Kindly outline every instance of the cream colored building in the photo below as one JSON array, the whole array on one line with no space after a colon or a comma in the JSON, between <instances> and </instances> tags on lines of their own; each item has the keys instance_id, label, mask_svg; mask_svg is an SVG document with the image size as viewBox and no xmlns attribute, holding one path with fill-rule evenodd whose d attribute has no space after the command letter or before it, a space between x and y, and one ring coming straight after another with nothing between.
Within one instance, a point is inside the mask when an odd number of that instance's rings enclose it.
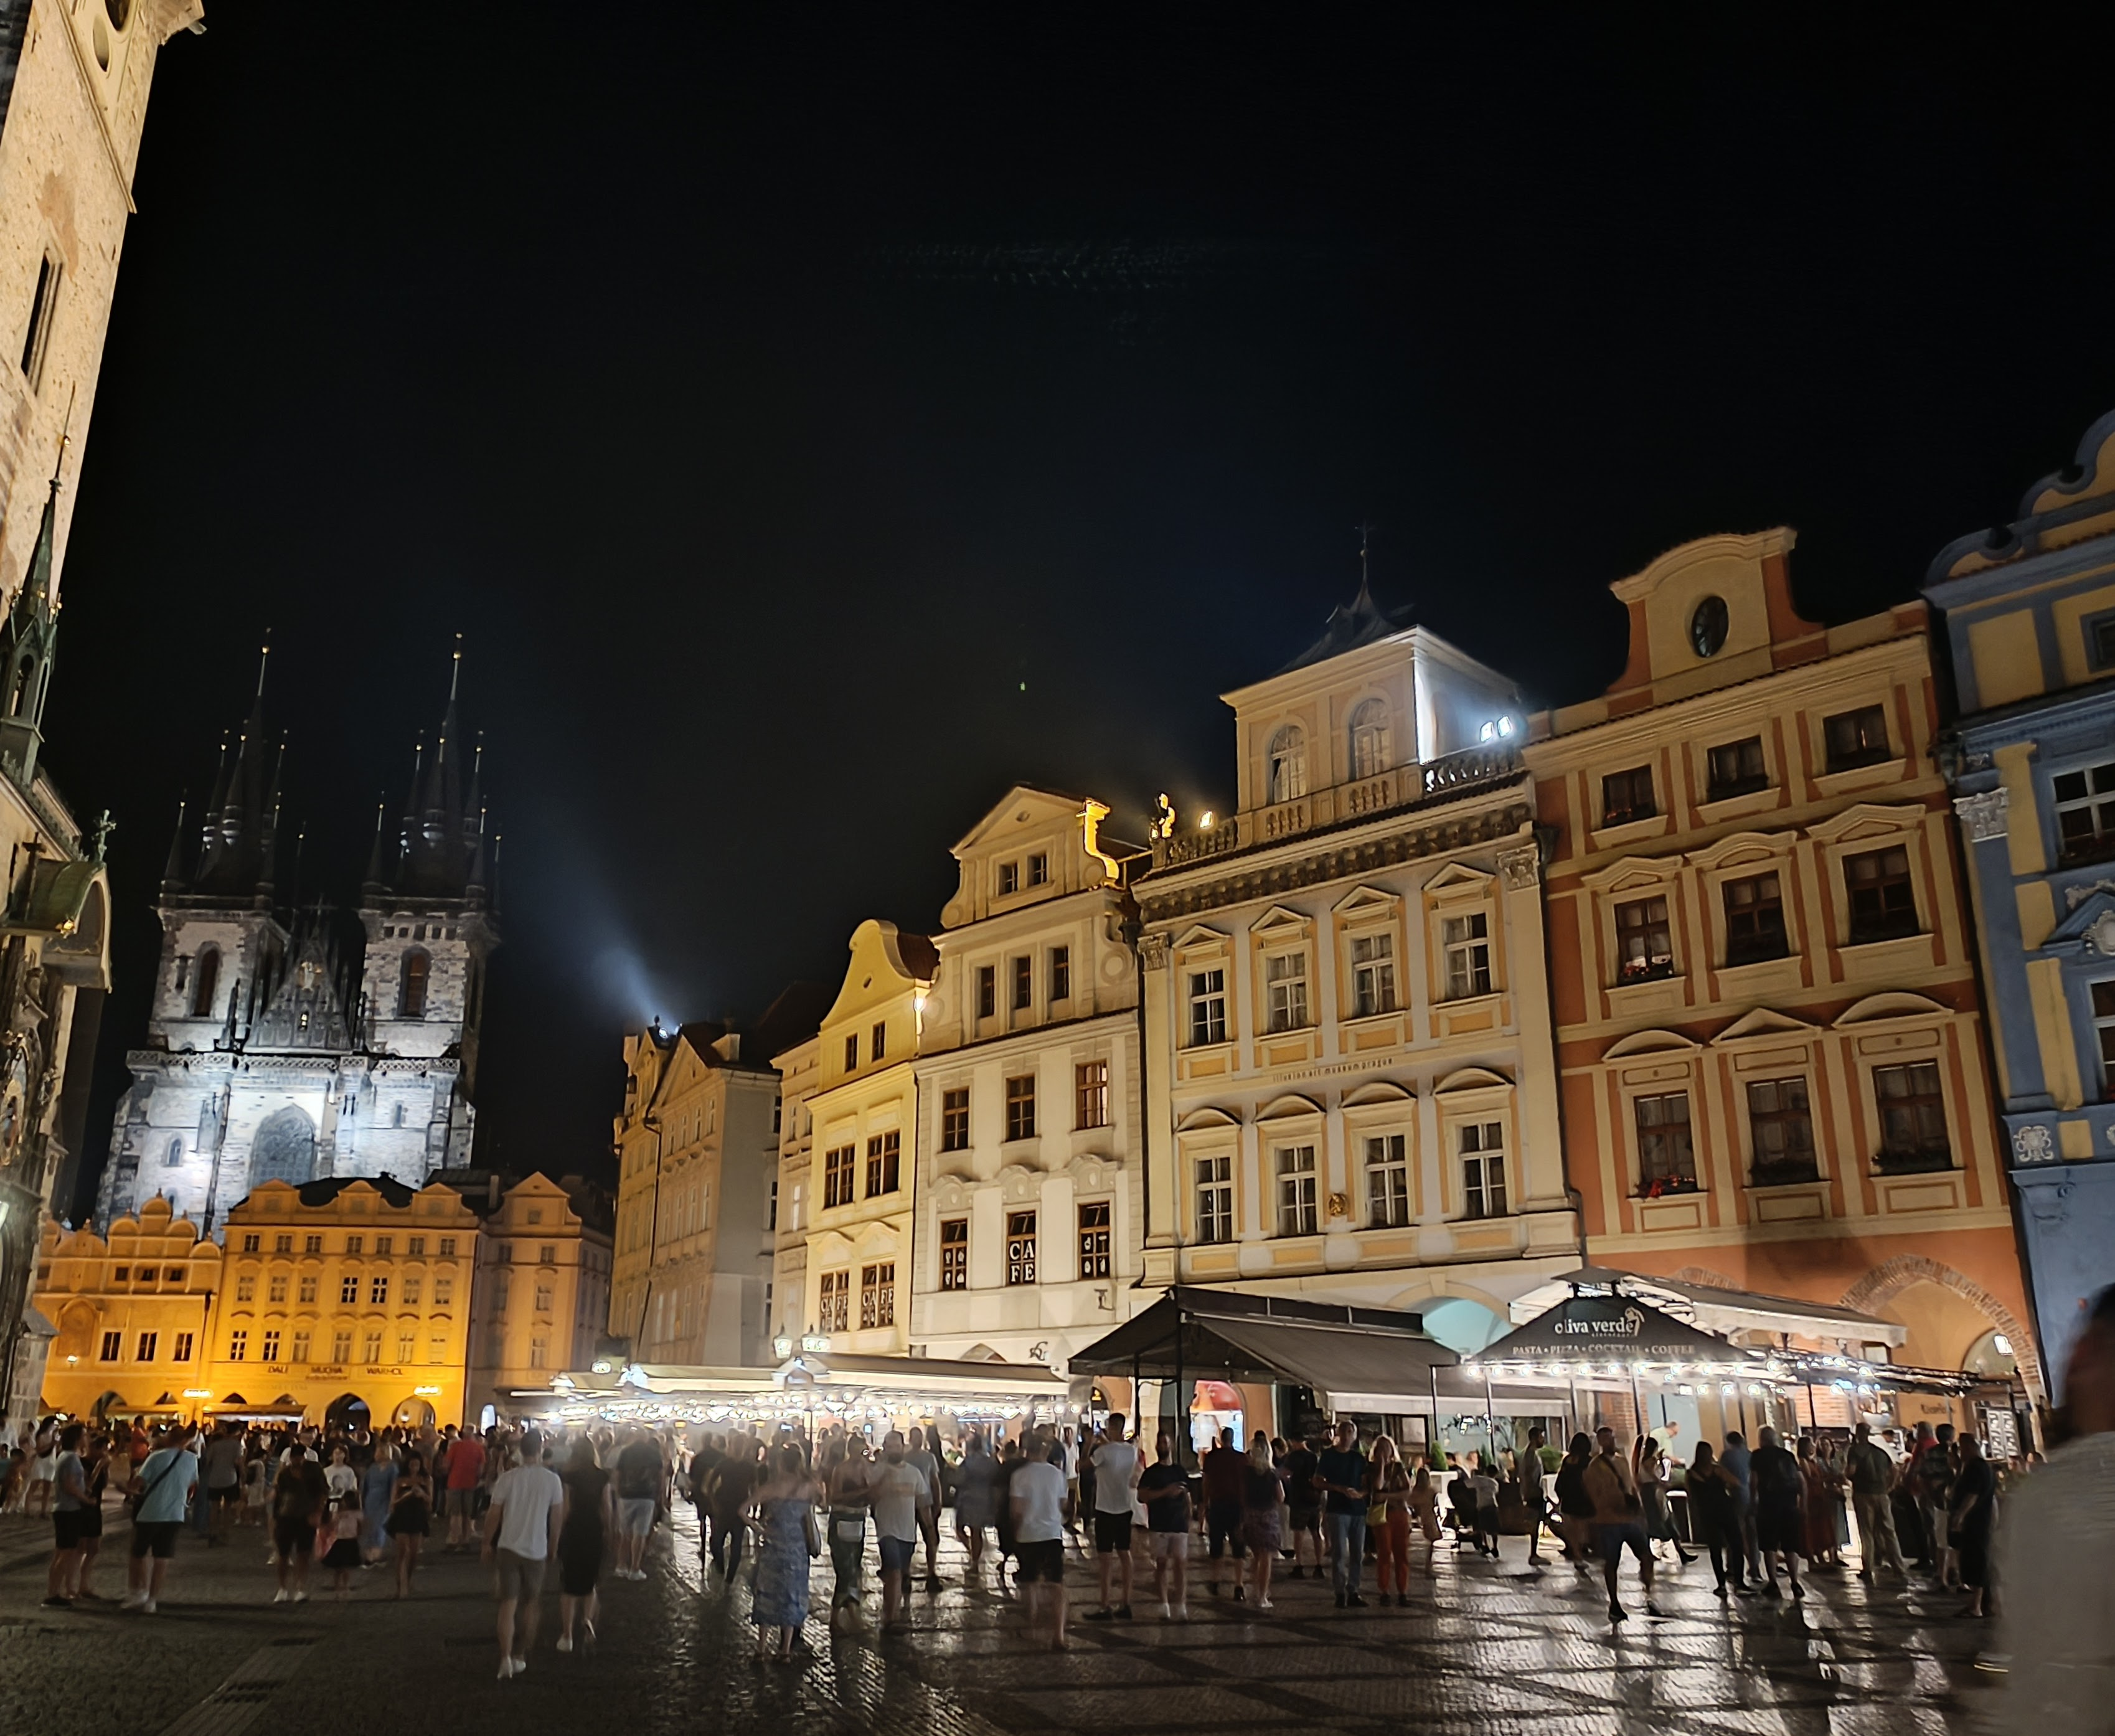
<instances>
[{"instance_id":1,"label":"cream colored building","mask_svg":"<svg viewBox=\"0 0 2115 1736\"><path fill-rule=\"evenodd\" d=\"M814 1036L773 1057L781 1079L778 1139L779 1170L773 1211L774 1257L772 1319L773 1340L797 1339L806 1330L810 1298L807 1286L807 1233L811 1215L814 1146L811 1100L820 1078L820 1040Z\"/></svg>"},{"instance_id":2,"label":"cream colored building","mask_svg":"<svg viewBox=\"0 0 2115 1736\"><path fill-rule=\"evenodd\" d=\"M925 1000L917 1069L918 1178L910 1341L920 1355L1063 1366L1067 1355L1129 1316L1143 1235L1137 973L1121 862L1098 834L1104 805L1017 786L954 847L960 885L943 911L937 972Z\"/></svg>"},{"instance_id":3,"label":"cream colored building","mask_svg":"<svg viewBox=\"0 0 2115 1736\"><path fill-rule=\"evenodd\" d=\"M674 1033L654 1026L626 1039L626 1102L614 1128L621 1170L609 1332L628 1343L634 1361L689 1365L739 1366L760 1362L769 1348L780 1167L780 1078L771 1058L794 1039L813 1031L821 994L805 985L785 991L750 1029L715 1022L689 1022Z\"/></svg>"},{"instance_id":4,"label":"cream colored building","mask_svg":"<svg viewBox=\"0 0 2115 1736\"><path fill-rule=\"evenodd\" d=\"M101 1235L90 1228L70 1230L50 1217L44 1223L36 1274L35 1306L57 1329L44 1377L40 1408L47 1412L113 1420L154 1415L199 1416L212 1343L212 1313L222 1286L223 1250L158 1196L148 1201L138 1217L121 1219Z\"/></svg>"},{"instance_id":5,"label":"cream colored building","mask_svg":"<svg viewBox=\"0 0 2115 1736\"><path fill-rule=\"evenodd\" d=\"M158 52L171 32L200 16L195 0L17 0L0 33L0 601L7 609L0 665L0 840L10 862L30 862L9 923L24 944L0 975L0 1026L25 1037L0 1068L0 1394L11 1425L24 1419L39 1391L45 1338L26 1309L44 1217L62 1177L69 1190L85 1128L88 1077L107 975L107 900L100 842L78 824L39 760L66 548L131 199L131 189Z\"/></svg>"},{"instance_id":6,"label":"cream colored building","mask_svg":"<svg viewBox=\"0 0 2115 1736\"><path fill-rule=\"evenodd\" d=\"M808 1224L801 1334L820 1334L840 1353L902 1355L909 1343L909 1295L918 1118L917 1057L921 1010L935 976L936 952L927 937L900 932L893 924L869 919L854 931L845 981L817 1033L816 1086L807 1103L812 1152L805 1205Z\"/></svg>"},{"instance_id":7,"label":"cream colored building","mask_svg":"<svg viewBox=\"0 0 2115 1736\"><path fill-rule=\"evenodd\" d=\"M1134 884L1143 922L1149 1188L1143 1254L1147 1284L1211 1284L1425 1312L1435 1336L1472 1348L1503 1330L1507 1302L1544 1276L1578 1264L1578 1219L1567 1199L1559 1141L1533 797L1514 751L1522 714L1512 684L1421 628L1394 624L1362 591L1315 645L1278 675L1233 692L1239 797L1235 815L1156 841L1154 870Z\"/></svg>"},{"instance_id":8,"label":"cream colored building","mask_svg":"<svg viewBox=\"0 0 2115 1736\"><path fill-rule=\"evenodd\" d=\"M562 1183L534 1173L501 1192L498 1177L492 1177L482 1220L470 1307L472 1333L466 1411L470 1423L483 1422L489 1406L495 1417L515 1412L515 1393L548 1389L554 1373L590 1365L610 1315L612 1242L605 1203L576 1178Z\"/></svg>"},{"instance_id":9,"label":"cream colored building","mask_svg":"<svg viewBox=\"0 0 2115 1736\"><path fill-rule=\"evenodd\" d=\"M469 1329L480 1223L456 1188L434 1183L415 1192L385 1177L290 1183L268 1182L232 1209L226 1219L222 1293L217 1302L204 1391L208 1413L249 1414L281 1407L320 1424L459 1424L466 1419Z\"/></svg>"}]
</instances>

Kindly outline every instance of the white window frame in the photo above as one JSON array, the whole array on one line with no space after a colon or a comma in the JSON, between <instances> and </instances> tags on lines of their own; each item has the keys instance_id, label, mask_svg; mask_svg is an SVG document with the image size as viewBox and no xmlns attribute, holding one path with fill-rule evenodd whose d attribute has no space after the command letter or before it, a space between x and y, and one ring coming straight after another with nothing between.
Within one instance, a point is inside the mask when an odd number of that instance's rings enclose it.
<instances>
[{"instance_id":1,"label":"white window frame","mask_svg":"<svg viewBox=\"0 0 2115 1736\"><path fill-rule=\"evenodd\" d=\"M1226 963L1223 962L1195 967L1186 967L1188 1014L1186 1048L1216 1047L1229 1040L1231 1033L1227 1000ZM1201 1012L1203 1035L1200 1035Z\"/></svg>"},{"instance_id":2,"label":"white window frame","mask_svg":"<svg viewBox=\"0 0 2115 1736\"><path fill-rule=\"evenodd\" d=\"M1308 948L1304 946L1267 953L1263 956L1265 986L1266 1034L1279 1035L1311 1028Z\"/></svg>"},{"instance_id":3,"label":"white window frame","mask_svg":"<svg viewBox=\"0 0 2115 1736\"><path fill-rule=\"evenodd\" d=\"M1310 1141L1273 1146L1271 1153L1275 1196L1277 1233L1282 1237L1310 1236L1320 1232L1319 1178L1317 1144Z\"/></svg>"},{"instance_id":4,"label":"white window frame","mask_svg":"<svg viewBox=\"0 0 2115 1736\"><path fill-rule=\"evenodd\" d=\"M1377 926L1353 931L1347 938L1352 998L1352 1017L1360 1018L1387 1015L1401 1010L1393 926Z\"/></svg>"},{"instance_id":5,"label":"white window frame","mask_svg":"<svg viewBox=\"0 0 2115 1736\"><path fill-rule=\"evenodd\" d=\"M1475 999L1495 992L1497 981L1491 939L1492 911L1487 904L1474 907L1439 912L1445 997L1449 1001ZM1463 931L1457 935L1453 931L1459 924ZM1480 922L1482 933L1474 931Z\"/></svg>"},{"instance_id":6,"label":"white window frame","mask_svg":"<svg viewBox=\"0 0 2115 1736\"><path fill-rule=\"evenodd\" d=\"M1266 754L1267 801L1271 806L1305 797L1310 789L1305 729L1295 722L1281 724L1271 736Z\"/></svg>"},{"instance_id":7,"label":"white window frame","mask_svg":"<svg viewBox=\"0 0 2115 1736\"><path fill-rule=\"evenodd\" d=\"M1415 1155L1407 1131L1363 1133L1360 1142L1366 1180L1366 1227L1377 1229L1406 1228L1415 1222L1415 1193L1412 1169ZM1384 1200L1389 1206L1401 1206L1399 1216L1392 1210L1384 1216L1381 1209Z\"/></svg>"},{"instance_id":8,"label":"white window frame","mask_svg":"<svg viewBox=\"0 0 2115 1736\"><path fill-rule=\"evenodd\" d=\"M1507 1141L1504 1121L1502 1118L1486 1120L1464 1120L1456 1125L1457 1155L1461 1164L1464 1216L1474 1219L1496 1219L1511 1215L1507 1168Z\"/></svg>"},{"instance_id":9,"label":"white window frame","mask_svg":"<svg viewBox=\"0 0 2115 1736\"><path fill-rule=\"evenodd\" d=\"M1195 1238L1199 1243L1221 1244L1234 1242L1236 1233L1233 1153L1219 1152L1201 1155L1192 1159L1192 1198Z\"/></svg>"}]
</instances>

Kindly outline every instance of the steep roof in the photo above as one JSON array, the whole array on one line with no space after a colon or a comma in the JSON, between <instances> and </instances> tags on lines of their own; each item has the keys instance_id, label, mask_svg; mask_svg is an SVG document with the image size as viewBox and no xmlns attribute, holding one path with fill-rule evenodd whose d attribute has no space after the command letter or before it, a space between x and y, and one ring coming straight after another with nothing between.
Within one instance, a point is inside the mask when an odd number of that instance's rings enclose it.
<instances>
[{"instance_id":1,"label":"steep roof","mask_svg":"<svg viewBox=\"0 0 2115 1736\"><path fill-rule=\"evenodd\" d=\"M1323 635L1299 655L1275 673L1282 675L1326 661L1345 653L1381 642L1410 628L1410 610L1384 611L1374 603L1367 582L1363 579L1356 597L1349 605L1340 605L1329 614Z\"/></svg>"}]
</instances>

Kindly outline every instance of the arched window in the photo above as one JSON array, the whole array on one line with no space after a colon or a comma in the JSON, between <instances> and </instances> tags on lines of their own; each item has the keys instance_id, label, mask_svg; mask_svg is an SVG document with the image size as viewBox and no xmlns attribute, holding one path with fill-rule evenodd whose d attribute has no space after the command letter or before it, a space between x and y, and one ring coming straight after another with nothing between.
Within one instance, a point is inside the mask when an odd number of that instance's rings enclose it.
<instances>
[{"instance_id":1,"label":"arched window","mask_svg":"<svg viewBox=\"0 0 2115 1736\"><path fill-rule=\"evenodd\" d=\"M1355 778L1374 778L1389 769L1392 762L1390 726L1385 701L1373 697L1360 704L1352 713L1351 721L1351 765Z\"/></svg>"},{"instance_id":2,"label":"arched window","mask_svg":"<svg viewBox=\"0 0 2115 1736\"><path fill-rule=\"evenodd\" d=\"M217 948L207 947L200 949L196 959L191 1010L193 1017L210 1017L213 1012L221 956Z\"/></svg>"},{"instance_id":3,"label":"arched window","mask_svg":"<svg viewBox=\"0 0 2115 1736\"><path fill-rule=\"evenodd\" d=\"M10 692L8 715L11 718L23 716L31 712L31 689L35 678L36 668L34 659L25 657L18 666Z\"/></svg>"},{"instance_id":4,"label":"arched window","mask_svg":"<svg viewBox=\"0 0 2115 1736\"><path fill-rule=\"evenodd\" d=\"M1269 801L1273 804L1304 797L1308 788L1304 733L1297 725L1288 724L1281 728L1272 737L1269 751Z\"/></svg>"},{"instance_id":5,"label":"arched window","mask_svg":"<svg viewBox=\"0 0 2115 1736\"><path fill-rule=\"evenodd\" d=\"M181 1165L184 1153L184 1146L181 1138L171 1139L163 1159L165 1167L177 1167Z\"/></svg>"},{"instance_id":6,"label":"arched window","mask_svg":"<svg viewBox=\"0 0 2115 1736\"><path fill-rule=\"evenodd\" d=\"M430 967L430 956L421 949L407 950L402 959L400 983L399 1016L406 1018L424 1018Z\"/></svg>"}]
</instances>

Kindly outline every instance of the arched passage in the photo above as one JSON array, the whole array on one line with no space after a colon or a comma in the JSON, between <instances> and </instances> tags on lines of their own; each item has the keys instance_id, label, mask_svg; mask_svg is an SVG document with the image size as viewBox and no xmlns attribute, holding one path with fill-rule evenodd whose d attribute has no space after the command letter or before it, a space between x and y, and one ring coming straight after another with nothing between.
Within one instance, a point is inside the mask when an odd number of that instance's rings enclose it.
<instances>
[{"instance_id":1,"label":"arched passage","mask_svg":"<svg viewBox=\"0 0 2115 1736\"><path fill-rule=\"evenodd\" d=\"M1927 1286L1952 1306L1966 1321L1950 1335L1963 1337L1964 1345L1952 1355L1925 1352L1945 1366L1962 1366L1967 1351L1992 1329L2007 1337L2016 1357L2020 1375L2031 1399L2044 1403L2047 1393L2036 1347L2026 1326L2003 1302L1961 1272L1928 1256L1904 1254L1894 1256L1877 1267L1844 1293L1841 1305L1866 1313L1881 1314L1892 1307L1898 1316L1906 1311L1899 1306L1916 1287ZM1905 1346L1904 1362L1914 1362L1917 1339ZM1977 1328L1968 1319L1970 1310L1985 1324ZM1902 1323L1916 1330L1916 1322L1905 1319Z\"/></svg>"},{"instance_id":2,"label":"arched passage","mask_svg":"<svg viewBox=\"0 0 2115 1736\"><path fill-rule=\"evenodd\" d=\"M350 1432L365 1430L370 1426L371 1415L367 1402L354 1394L344 1393L331 1402L325 1410L324 1421L326 1429L332 1431Z\"/></svg>"}]
</instances>

